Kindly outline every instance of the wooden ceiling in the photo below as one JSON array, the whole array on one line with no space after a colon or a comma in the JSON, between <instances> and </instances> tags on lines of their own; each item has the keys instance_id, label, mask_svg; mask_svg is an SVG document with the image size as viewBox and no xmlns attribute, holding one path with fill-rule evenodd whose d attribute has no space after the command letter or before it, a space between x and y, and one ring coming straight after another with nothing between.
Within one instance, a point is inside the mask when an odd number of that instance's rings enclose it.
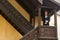
<instances>
[{"instance_id":1,"label":"wooden ceiling","mask_svg":"<svg viewBox=\"0 0 60 40\"><path fill-rule=\"evenodd\" d=\"M38 7L41 5L37 0L16 0L26 11L30 14Z\"/></svg>"},{"instance_id":2,"label":"wooden ceiling","mask_svg":"<svg viewBox=\"0 0 60 40\"><path fill-rule=\"evenodd\" d=\"M60 3L57 2L53 0L44 0L43 2L43 6L47 6L52 8L53 10L55 7L56 10L60 10Z\"/></svg>"},{"instance_id":3,"label":"wooden ceiling","mask_svg":"<svg viewBox=\"0 0 60 40\"><path fill-rule=\"evenodd\" d=\"M27 12L31 15L32 15L34 11L34 15L37 11L35 13L34 10L36 9L40 6L42 5L37 1L39 0L16 0ZM47 8L51 9L49 8L54 9L54 7L57 11L60 10L60 4L53 0L44 0L43 3L43 5L41 6L46 6L46 7L41 7L44 8L45 11L45 8Z\"/></svg>"}]
</instances>

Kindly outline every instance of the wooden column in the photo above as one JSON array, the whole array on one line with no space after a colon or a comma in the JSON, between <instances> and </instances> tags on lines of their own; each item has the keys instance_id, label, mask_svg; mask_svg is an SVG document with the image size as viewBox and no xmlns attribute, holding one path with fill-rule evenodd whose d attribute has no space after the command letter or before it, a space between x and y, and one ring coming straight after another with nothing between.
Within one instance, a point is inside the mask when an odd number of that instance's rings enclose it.
<instances>
[{"instance_id":1,"label":"wooden column","mask_svg":"<svg viewBox=\"0 0 60 40\"><path fill-rule=\"evenodd\" d=\"M41 8L39 8L38 11L38 24L39 28L41 25L41 18L40 20L41 16Z\"/></svg>"},{"instance_id":2,"label":"wooden column","mask_svg":"<svg viewBox=\"0 0 60 40\"><path fill-rule=\"evenodd\" d=\"M56 38L57 36L57 17L56 8L54 11L54 21L56 32Z\"/></svg>"},{"instance_id":3,"label":"wooden column","mask_svg":"<svg viewBox=\"0 0 60 40\"><path fill-rule=\"evenodd\" d=\"M55 9L54 14L54 19L55 25L57 28L57 14Z\"/></svg>"},{"instance_id":4,"label":"wooden column","mask_svg":"<svg viewBox=\"0 0 60 40\"><path fill-rule=\"evenodd\" d=\"M40 35L41 29L41 18L40 20L41 16L41 8L39 8L38 11L38 38L39 38L41 34Z\"/></svg>"}]
</instances>

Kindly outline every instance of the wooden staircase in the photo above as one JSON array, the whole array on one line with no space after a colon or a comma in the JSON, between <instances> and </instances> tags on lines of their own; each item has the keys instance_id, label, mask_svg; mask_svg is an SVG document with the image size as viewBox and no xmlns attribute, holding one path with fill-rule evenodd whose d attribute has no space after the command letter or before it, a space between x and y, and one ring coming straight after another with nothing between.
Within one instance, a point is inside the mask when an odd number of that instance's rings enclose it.
<instances>
[{"instance_id":1,"label":"wooden staircase","mask_svg":"<svg viewBox=\"0 0 60 40\"><path fill-rule=\"evenodd\" d=\"M57 26L42 26L39 24L40 25L36 28L35 28L22 16L10 3L6 0L0 0L0 10L4 13L0 14L3 15L6 19L7 20L13 25L15 29L23 35L24 35L24 37L21 39L19 40L58 40L57 37L57 28L56 30ZM29 13L33 10L34 12L33 7L31 11L30 9L29 11ZM39 17L40 19L40 15L38 15ZM24 3L22 0L21 1ZM27 8L29 9L31 8ZM28 10L27 9L27 11L28 11ZM39 12L40 14L40 11ZM39 21L40 21L40 20L39 19ZM55 19L55 21L56 21L56 20ZM55 25L56 25L56 24L55 23ZM27 35L25 35L25 34L26 34Z\"/></svg>"},{"instance_id":2,"label":"wooden staircase","mask_svg":"<svg viewBox=\"0 0 60 40\"><path fill-rule=\"evenodd\" d=\"M10 4L7 0L0 0L0 10L4 13L0 14L2 15L13 25L15 29L23 35L24 35L30 31L34 28L22 15Z\"/></svg>"}]
</instances>

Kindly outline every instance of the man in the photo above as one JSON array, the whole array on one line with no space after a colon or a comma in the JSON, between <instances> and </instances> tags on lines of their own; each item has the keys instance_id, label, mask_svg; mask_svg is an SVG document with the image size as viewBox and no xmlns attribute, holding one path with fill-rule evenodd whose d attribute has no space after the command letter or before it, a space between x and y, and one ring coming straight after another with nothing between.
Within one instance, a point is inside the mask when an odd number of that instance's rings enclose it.
<instances>
[{"instance_id":1,"label":"man","mask_svg":"<svg viewBox=\"0 0 60 40\"><path fill-rule=\"evenodd\" d=\"M49 23L50 19L49 14L47 10L46 10L42 13L41 13L43 24L44 25L49 25Z\"/></svg>"}]
</instances>

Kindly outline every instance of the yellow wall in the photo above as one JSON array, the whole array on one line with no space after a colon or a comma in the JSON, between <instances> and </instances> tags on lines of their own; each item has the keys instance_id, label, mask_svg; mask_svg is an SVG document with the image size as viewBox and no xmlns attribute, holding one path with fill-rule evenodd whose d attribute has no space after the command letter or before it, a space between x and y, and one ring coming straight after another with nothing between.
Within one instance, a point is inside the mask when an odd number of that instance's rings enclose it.
<instances>
[{"instance_id":1,"label":"yellow wall","mask_svg":"<svg viewBox=\"0 0 60 40\"><path fill-rule=\"evenodd\" d=\"M39 26L38 25L38 17L35 17L35 27ZM34 22L33 24L34 20L32 18L32 25L34 25Z\"/></svg>"},{"instance_id":2,"label":"yellow wall","mask_svg":"<svg viewBox=\"0 0 60 40\"><path fill-rule=\"evenodd\" d=\"M20 5L14 0L8 0L8 2L20 12L29 22L30 17L28 13L23 9L21 5Z\"/></svg>"},{"instance_id":3,"label":"yellow wall","mask_svg":"<svg viewBox=\"0 0 60 40\"><path fill-rule=\"evenodd\" d=\"M38 25L38 17L36 17L35 20L35 27L39 26Z\"/></svg>"},{"instance_id":4,"label":"yellow wall","mask_svg":"<svg viewBox=\"0 0 60 40\"><path fill-rule=\"evenodd\" d=\"M14 29L12 25L10 25L0 14L0 40L19 40L22 36L23 35L19 35L21 34L19 33Z\"/></svg>"}]
</instances>

